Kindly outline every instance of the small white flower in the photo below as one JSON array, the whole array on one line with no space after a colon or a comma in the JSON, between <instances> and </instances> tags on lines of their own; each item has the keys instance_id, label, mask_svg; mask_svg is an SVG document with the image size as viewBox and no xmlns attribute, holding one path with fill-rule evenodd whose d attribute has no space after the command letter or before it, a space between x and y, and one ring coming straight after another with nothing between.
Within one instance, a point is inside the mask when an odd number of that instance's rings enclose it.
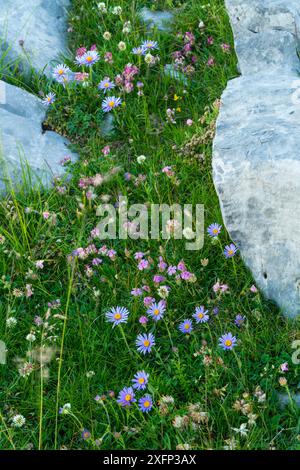
<instances>
[{"instance_id":1,"label":"small white flower","mask_svg":"<svg viewBox=\"0 0 300 470\"><path fill-rule=\"evenodd\" d=\"M109 40L110 40L112 35L111 34L109 31L106 31L105 33L104 31L103 38L108 41Z\"/></svg>"},{"instance_id":2,"label":"small white flower","mask_svg":"<svg viewBox=\"0 0 300 470\"><path fill-rule=\"evenodd\" d=\"M92 371L88 371L86 374L86 377L89 378L93 377L94 375L95 377L95 372L91 370Z\"/></svg>"},{"instance_id":3,"label":"small white flower","mask_svg":"<svg viewBox=\"0 0 300 470\"><path fill-rule=\"evenodd\" d=\"M145 162L146 161L146 157L145 155L141 155L137 157L137 163L141 164Z\"/></svg>"},{"instance_id":4,"label":"small white flower","mask_svg":"<svg viewBox=\"0 0 300 470\"><path fill-rule=\"evenodd\" d=\"M130 21L126 21L123 26L123 31L122 29L123 34L129 34L131 31L131 23Z\"/></svg>"},{"instance_id":5,"label":"small white flower","mask_svg":"<svg viewBox=\"0 0 300 470\"><path fill-rule=\"evenodd\" d=\"M147 53L145 56L145 63L149 65L150 65L151 63L152 65L155 60L154 56L150 53Z\"/></svg>"},{"instance_id":6,"label":"small white flower","mask_svg":"<svg viewBox=\"0 0 300 470\"><path fill-rule=\"evenodd\" d=\"M40 260L36 261L35 265L37 269L43 269L44 267L44 262L43 260Z\"/></svg>"},{"instance_id":7,"label":"small white flower","mask_svg":"<svg viewBox=\"0 0 300 470\"><path fill-rule=\"evenodd\" d=\"M242 423L239 428L232 428L232 430L238 434L239 434L243 437L246 437L248 432L249 432L249 429L247 429L247 423Z\"/></svg>"},{"instance_id":8,"label":"small white flower","mask_svg":"<svg viewBox=\"0 0 300 470\"><path fill-rule=\"evenodd\" d=\"M107 11L106 4L103 2L99 2L97 6L100 12L103 13L107 13Z\"/></svg>"},{"instance_id":9,"label":"small white flower","mask_svg":"<svg viewBox=\"0 0 300 470\"><path fill-rule=\"evenodd\" d=\"M8 317L6 320L6 324L8 328L13 328L17 323L17 319L14 317Z\"/></svg>"},{"instance_id":10,"label":"small white flower","mask_svg":"<svg viewBox=\"0 0 300 470\"><path fill-rule=\"evenodd\" d=\"M203 21L201 20L200 19L198 26L199 29L201 30L205 28L205 25Z\"/></svg>"},{"instance_id":11,"label":"small white flower","mask_svg":"<svg viewBox=\"0 0 300 470\"><path fill-rule=\"evenodd\" d=\"M20 414L16 414L18 415L13 416L12 421L12 425L17 428L20 428L25 424L26 420L24 416Z\"/></svg>"},{"instance_id":12,"label":"small white flower","mask_svg":"<svg viewBox=\"0 0 300 470\"><path fill-rule=\"evenodd\" d=\"M121 6L117 6L112 9L112 14L117 15L121 15L122 13L122 8Z\"/></svg>"},{"instance_id":13,"label":"small white flower","mask_svg":"<svg viewBox=\"0 0 300 470\"><path fill-rule=\"evenodd\" d=\"M169 293L169 288L166 286L160 286L157 291L158 295L163 299L166 299L168 297Z\"/></svg>"},{"instance_id":14,"label":"small white flower","mask_svg":"<svg viewBox=\"0 0 300 470\"><path fill-rule=\"evenodd\" d=\"M174 398L171 396L162 396L160 400L160 403L165 404L174 404Z\"/></svg>"},{"instance_id":15,"label":"small white flower","mask_svg":"<svg viewBox=\"0 0 300 470\"><path fill-rule=\"evenodd\" d=\"M256 423L257 415L255 414L250 413L247 417L248 417L248 424L249 426L253 426L257 424Z\"/></svg>"},{"instance_id":16,"label":"small white flower","mask_svg":"<svg viewBox=\"0 0 300 470\"><path fill-rule=\"evenodd\" d=\"M121 41L118 43L118 47L120 51L122 51L126 50L126 43L122 41Z\"/></svg>"},{"instance_id":17,"label":"small white flower","mask_svg":"<svg viewBox=\"0 0 300 470\"><path fill-rule=\"evenodd\" d=\"M30 333L26 336L26 340L30 342L34 342L36 340L36 336L32 333Z\"/></svg>"}]
</instances>

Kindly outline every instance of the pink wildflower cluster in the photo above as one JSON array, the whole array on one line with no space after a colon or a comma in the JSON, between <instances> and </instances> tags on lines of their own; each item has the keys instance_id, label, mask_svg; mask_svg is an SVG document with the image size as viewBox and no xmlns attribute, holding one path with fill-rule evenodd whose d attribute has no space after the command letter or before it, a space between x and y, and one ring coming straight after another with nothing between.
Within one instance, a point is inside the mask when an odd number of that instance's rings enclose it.
<instances>
[{"instance_id":1,"label":"pink wildflower cluster","mask_svg":"<svg viewBox=\"0 0 300 470\"><path fill-rule=\"evenodd\" d=\"M84 267L85 275L90 278L95 274L94 268L102 264L105 257L112 261L116 261L117 253L114 249L108 248L105 244L98 249L93 243L84 248L80 247L76 248L68 257L69 262L75 259L87 261L88 257L92 259ZM97 227L91 233L91 238L97 238Z\"/></svg>"},{"instance_id":2,"label":"pink wildflower cluster","mask_svg":"<svg viewBox=\"0 0 300 470\"><path fill-rule=\"evenodd\" d=\"M176 51L171 55L174 61L174 65L176 69L188 75L192 75L195 71L195 65L197 61L197 57L194 52L195 41L195 37L193 33L189 31L183 34L179 33L177 37L182 40L183 44L181 49Z\"/></svg>"},{"instance_id":3,"label":"pink wildflower cluster","mask_svg":"<svg viewBox=\"0 0 300 470\"><path fill-rule=\"evenodd\" d=\"M131 93L134 89L134 83L133 83L136 76L139 72L139 68L136 66L129 63L125 67L122 73L122 74L117 75L115 78L115 83L118 88L123 92L127 93Z\"/></svg>"}]
</instances>

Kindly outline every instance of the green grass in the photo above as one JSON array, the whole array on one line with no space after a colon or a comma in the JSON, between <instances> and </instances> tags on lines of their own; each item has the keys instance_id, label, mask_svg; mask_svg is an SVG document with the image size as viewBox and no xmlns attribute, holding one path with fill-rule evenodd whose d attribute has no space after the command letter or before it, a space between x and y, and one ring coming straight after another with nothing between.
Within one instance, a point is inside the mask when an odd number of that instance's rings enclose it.
<instances>
[{"instance_id":1,"label":"green grass","mask_svg":"<svg viewBox=\"0 0 300 470\"><path fill-rule=\"evenodd\" d=\"M185 250L185 241L167 240L94 242L98 248L105 243L118 252L114 261L103 256L103 264L94 268L91 277L84 267L93 259L71 261L69 256L75 248L88 246L90 233L100 220L95 211L102 201L117 202L120 194L128 197L129 203L205 204L205 226L222 220L211 172L211 150L219 99L228 81L237 75L231 30L222 0L191 0L184 5L170 33L154 32L152 38L159 42L160 63L151 69L142 63L138 79L144 83L144 96L138 97L136 91L123 97L125 105L115 111L116 132L104 138L99 131L103 117L100 94L96 86L104 76L115 77L130 62L138 63L130 50L145 38L146 32L136 13L146 2L121 1L112 3L123 7L122 19L108 13L101 19L91 0L74 0L70 18L70 57L64 60L74 69L74 55L78 47L96 44L102 58L107 50L113 53L114 63L110 65L102 60L93 67L91 87L70 84L67 88L34 76L25 82L19 75L9 79L36 93L56 92L56 101L48 114L45 126L68 136L80 156L79 161L69 167L73 175L70 181L57 183L53 190L32 191L25 183L23 190L9 194L0 202L0 290L0 337L8 349L6 366L0 366L0 449L173 449L187 444L193 449L223 449L228 443L238 449L299 449L299 412L291 402L283 409L279 407L278 392L295 394L299 381L299 367L292 363L292 341L300 337L297 323L288 322L271 302L249 290L254 281L239 256L227 261L221 252L230 241L224 227L216 244L206 235L203 249L195 252ZM195 282L177 281L169 277L165 283L171 288L167 302L167 315L155 325L150 319L145 330L155 333L156 345L151 354L144 356L135 351L135 338L143 329L138 320L146 311L141 299L132 297L131 289L147 284L152 288L150 295L159 299L153 281L160 255L171 265L177 265L183 258L189 271L196 275ZM171 62L171 54L183 44L177 32L193 31L196 37L195 54L198 60L186 86L163 73L164 64ZM124 386L129 386L135 372L145 369L150 375L149 390L156 404L149 414L142 414L135 405L128 409L120 408L110 390L117 395ZM205 305L210 312L210 323L195 326L192 334L186 337L179 332L178 325L184 318L190 318L198 305ZM103 316L108 308L118 305L125 306L130 310L129 323L113 329ZM98 174L107 176L104 183L94 189L95 199L87 200L85 189L80 189L78 180ZM223 351L218 345L218 338L229 330L238 337L238 346L232 351ZM152 269L139 271L133 254L138 251L146 252ZM248 435L244 437L232 430L249 421L249 413L255 416L255 425L247 425ZM223 294L215 294L211 288L218 281L228 284L229 290ZM19 430L12 425L12 417L21 413L27 420ZM167 108L176 108L176 125L165 122ZM19 372L25 361L34 368L28 376L22 377ZM237 314L246 316L245 324L239 329L233 322ZM71 403L71 413L61 416L57 410L66 403ZM122 24L129 19L133 31L126 36L122 32ZM176 176L169 178L160 171L166 166L172 166ZM83 427L91 431L91 438L83 442L81 435ZM5 321L12 316L17 319L16 327L8 328ZM100 151L106 144L111 146L111 155L104 157ZM101 37L106 30L112 32L112 39L106 43ZM223 53L221 43L231 43L231 53ZM280 364L289 363L289 373L280 373ZM121 40L127 43L126 51L119 51L117 45ZM36 315L44 319L42 327L33 323ZM32 344L25 339L33 331L37 339ZM179 427L172 425L176 416L184 417ZM165 405L163 396L173 396L173 404ZM55 309L47 306L57 298L61 305ZM206 23L203 32L197 28L200 18ZM147 160L139 166L136 159L144 154ZM36 269L37 260L44 260L44 269ZM206 66L209 57L214 57L215 66ZM287 384L281 387L278 379L286 376ZM258 400L260 388L265 395L265 400ZM209 46L206 39L214 37L214 44ZM124 177L125 172L133 175L128 182ZM191 127L186 125L186 119L194 119ZM34 294L27 298L28 284ZM46 221L42 214L47 211L51 214ZM217 307L220 312L215 316L211 311ZM141 174L146 177L142 183L137 176ZM47 358L41 361L41 348Z\"/></svg>"}]
</instances>

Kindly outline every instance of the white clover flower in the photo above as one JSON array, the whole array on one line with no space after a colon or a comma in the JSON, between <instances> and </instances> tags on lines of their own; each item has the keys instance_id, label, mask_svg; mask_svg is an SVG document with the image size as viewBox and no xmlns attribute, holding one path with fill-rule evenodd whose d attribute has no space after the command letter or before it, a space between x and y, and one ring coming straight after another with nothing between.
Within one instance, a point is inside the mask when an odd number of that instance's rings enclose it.
<instances>
[{"instance_id":1,"label":"white clover flower","mask_svg":"<svg viewBox=\"0 0 300 470\"><path fill-rule=\"evenodd\" d=\"M16 414L18 415L13 416L12 421L12 425L17 428L20 428L25 424L26 420L24 416L20 414Z\"/></svg>"},{"instance_id":2,"label":"white clover flower","mask_svg":"<svg viewBox=\"0 0 300 470\"><path fill-rule=\"evenodd\" d=\"M145 57L145 63L149 65L154 63L155 61L155 59L153 55L150 52L146 54Z\"/></svg>"},{"instance_id":3,"label":"white clover flower","mask_svg":"<svg viewBox=\"0 0 300 470\"><path fill-rule=\"evenodd\" d=\"M169 288L166 286L160 286L157 291L158 294L162 299L166 299L168 297L169 293Z\"/></svg>"},{"instance_id":4,"label":"white clover flower","mask_svg":"<svg viewBox=\"0 0 300 470\"><path fill-rule=\"evenodd\" d=\"M97 6L100 12L103 13L107 13L107 11L106 4L103 2L99 2Z\"/></svg>"},{"instance_id":5,"label":"white clover flower","mask_svg":"<svg viewBox=\"0 0 300 470\"><path fill-rule=\"evenodd\" d=\"M36 336L32 333L30 333L26 336L26 340L30 342L34 342L36 340Z\"/></svg>"},{"instance_id":6,"label":"white clover flower","mask_svg":"<svg viewBox=\"0 0 300 470\"><path fill-rule=\"evenodd\" d=\"M118 47L120 51L122 51L126 50L126 43L122 41L121 41L118 43Z\"/></svg>"},{"instance_id":7,"label":"white clover flower","mask_svg":"<svg viewBox=\"0 0 300 470\"><path fill-rule=\"evenodd\" d=\"M141 155L137 157L137 163L141 164L145 162L146 161L146 157L145 155Z\"/></svg>"},{"instance_id":8,"label":"white clover flower","mask_svg":"<svg viewBox=\"0 0 300 470\"><path fill-rule=\"evenodd\" d=\"M112 9L112 14L117 15L121 15L122 13L122 8L121 6L117 6Z\"/></svg>"},{"instance_id":9,"label":"white clover flower","mask_svg":"<svg viewBox=\"0 0 300 470\"><path fill-rule=\"evenodd\" d=\"M105 33L104 31L103 38L108 41L110 40L112 35L111 34L109 31L106 31Z\"/></svg>"},{"instance_id":10,"label":"white clover flower","mask_svg":"<svg viewBox=\"0 0 300 470\"><path fill-rule=\"evenodd\" d=\"M129 34L131 31L131 23L130 21L126 21L123 26L123 31L122 29L123 34Z\"/></svg>"},{"instance_id":11,"label":"white clover flower","mask_svg":"<svg viewBox=\"0 0 300 470\"><path fill-rule=\"evenodd\" d=\"M17 319L14 317L8 317L6 320L6 324L8 328L13 328L17 323Z\"/></svg>"},{"instance_id":12,"label":"white clover flower","mask_svg":"<svg viewBox=\"0 0 300 470\"><path fill-rule=\"evenodd\" d=\"M183 429L185 427L186 423L186 418L183 416L176 415L173 421L173 426L178 429Z\"/></svg>"},{"instance_id":13,"label":"white clover flower","mask_svg":"<svg viewBox=\"0 0 300 470\"><path fill-rule=\"evenodd\" d=\"M171 396L162 396L160 400L161 403L164 404L174 404L174 398Z\"/></svg>"},{"instance_id":14,"label":"white clover flower","mask_svg":"<svg viewBox=\"0 0 300 470\"><path fill-rule=\"evenodd\" d=\"M205 25L203 21L201 20L199 20L198 28L201 30L205 28Z\"/></svg>"}]
</instances>

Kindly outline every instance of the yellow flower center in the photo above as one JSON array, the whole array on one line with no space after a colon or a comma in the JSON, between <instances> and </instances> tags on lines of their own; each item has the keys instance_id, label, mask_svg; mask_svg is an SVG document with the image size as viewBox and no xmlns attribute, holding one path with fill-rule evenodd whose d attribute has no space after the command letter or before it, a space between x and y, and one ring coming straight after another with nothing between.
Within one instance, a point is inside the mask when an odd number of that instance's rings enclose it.
<instances>
[{"instance_id":1,"label":"yellow flower center","mask_svg":"<svg viewBox=\"0 0 300 470\"><path fill-rule=\"evenodd\" d=\"M153 312L155 316L159 315L160 311L159 313L159 309L155 309Z\"/></svg>"},{"instance_id":2,"label":"yellow flower center","mask_svg":"<svg viewBox=\"0 0 300 470\"><path fill-rule=\"evenodd\" d=\"M150 401L146 400L144 403L144 407L147 408L150 406Z\"/></svg>"},{"instance_id":3,"label":"yellow flower center","mask_svg":"<svg viewBox=\"0 0 300 470\"><path fill-rule=\"evenodd\" d=\"M111 106L111 109L114 105L114 101L110 101L108 104L110 108Z\"/></svg>"},{"instance_id":4,"label":"yellow flower center","mask_svg":"<svg viewBox=\"0 0 300 470\"><path fill-rule=\"evenodd\" d=\"M115 319L116 320L122 319L121 318L121 314L120 313L116 313L114 317Z\"/></svg>"},{"instance_id":5,"label":"yellow flower center","mask_svg":"<svg viewBox=\"0 0 300 470\"><path fill-rule=\"evenodd\" d=\"M189 324L185 324L185 328L186 330L189 329L190 325Z\"/></svg>"},{"instance_id":6,"label":"yellow flower center","mask_svg":"<svg viewBox=\"0 0 300 470\"><path fill-rule=\"evenodd\" d=\"M145 347L148 347L150 345L150 341L148 340L144 340L144 343L143 343Z\"/></svg>"},{"instance_id":7,"label":"yellow flower center","mask_svg":"<svg viewBox=\"0 0 300 470\"><path fill-rule=\"evenodd\" d=\"M109 87L109 83L107 81L104 85L104 87L107 87L105 88Z\"/></svg>"},{"instance_id":8,"label":"yellow flower center","mask_svg":"<svg viewBox=\"0 0 300 470\"><path fill-rule=\"evenodd\" d=\"M141 377L141 378L138 379L138 381L141 385L142 384L145 382L145 379Z\"/></svg>"},{"instance_id":9,"label":"yellow flower center","mask_svg":"<svg viewBox=\"0 0 300 470\"><path fill-rule=\"evenodd\" d=\"M87 56L86 58L87 62L90 62L94 59L90 56Z\"/></svg>"},{"instance_id":10,"label":"yellow flower center","mask_svg":"<svg viewBox=\"0 0 300 470\"><path fill-rule=\"evenodd\" d=\"M232 341L228 339L225 341L225 345L228 347L230 347L232 345Z\"/></svg>"},{"instance_id":11,"label":"yellow flower center","mask_svg":"<svg viewBox=\"0 0 300 470\"><path fill-rule=\"evenodd\" d=\"M198 318L202 319L204 316L204 314L203 313L199 313L198 316Z\"/></svg>"},{"instance_id":12,"label":"yellow flower center","mask_svg":"<svg viewBox=\"0 0 300 470\"><path fill-rule=\"evenodd\" d=\"M127 402L131 400L131 398L132 398L130 394L127 394L125 397L125 401L127 401Z\"/></svg>"},{"instance_id":13,"label":"yellow flower center","mask_svg":"<svg viewBox=\"0 0 300 470\"><path fill-rule=\"evenodd\" d=\"M58 69L58 73L59 75L63 75L64 74L64 70L60 69L59 71Z\"/></svg>"},{"instance_id":14,"label":"yellow flower center","mask_svg":"<svg viewBox=\"0 0 300 470\"><path fill-rule=\"evenodd\" d=\"M217 229L213 229L213 233L216 234L218 233L218 230Z\"/></svg>"}]
</instances>

